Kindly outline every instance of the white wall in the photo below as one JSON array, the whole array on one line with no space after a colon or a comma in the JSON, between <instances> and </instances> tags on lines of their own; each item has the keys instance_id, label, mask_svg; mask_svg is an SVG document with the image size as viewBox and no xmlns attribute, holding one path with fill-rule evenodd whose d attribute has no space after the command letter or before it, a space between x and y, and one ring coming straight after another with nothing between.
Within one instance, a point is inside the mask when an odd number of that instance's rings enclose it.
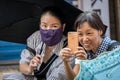
<instances>
[{"instance_id":1,"label":"white wall","mask_svg":"<svg viewBox=\"0 0 120 80\"><path fill-rule=\"evenodd\" d=\"M100 16L104 24L108 26L108 28L106 34L106 35L110 36L110 27L109 29L110 25L109 14L109 3L108 5L109 1L110 0L73 0L73 5L77 6L78 8L84 11L96 11Z\"/></svg>"}]
</instances>

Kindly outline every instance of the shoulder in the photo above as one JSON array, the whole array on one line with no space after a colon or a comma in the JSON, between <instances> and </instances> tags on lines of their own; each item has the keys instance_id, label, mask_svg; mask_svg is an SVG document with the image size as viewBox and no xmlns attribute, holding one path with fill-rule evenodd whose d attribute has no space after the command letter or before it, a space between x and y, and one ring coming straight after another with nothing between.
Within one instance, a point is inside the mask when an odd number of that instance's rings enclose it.
<instances>
[{"instance_id":1,"label":"shoulder","mask_svg":"<svg viewBox=\"0 0 120 80\"><path fill-rule=\"evenodd\" d=\"M28 37L27 42L27 46L32 47L30 48L34 49L40 44L41 40L40 31L38 29L37 31L33 33L33 34Z\"/></svg>"},{"instance_id":2,"label":"shoulder","mask_svg":"<svg viewBox=\"0 0 120 80\"><path fill-rule=\"evenodd\" d=\"M27 40L36 38L40 38L40 31L38 30L36 31L32 34L29 36Z\"/></svg>"},{"instance_id":3,"label":"shoulder","mask_svg":"<svg viewBox=\"0 0 120 80\"><path fill-rule=\"evenodd\" d=\"M117 41L115 40L113 40L109 37L105 36L104 38L103 36L103 39L96 53L99 54L100 54L106 51L111 51L115 49L120 46L117 42L117 44L115 43L116 44L112 44Z\"/></svg>"},{"instance_id":4,"label":"shoulder","mask_svg":"<svg viewBox=\"0 0 120 80\"><path fill-rule=\"evenodd\" d=\"M115 49L120 46L120 42L113 40L115 41L112 41L108 47L108 51L114 50Z\"/></svg>"},{"instance_id":5,"label":"shoulder","mask_svg":"<svg viewBox=\"0 0 120 80\"><path fill-rule=\"evenodd\" d=\"M102 49L105 50L110 51L116 49L119 45L120 47L120 42L116 41L117 40L112 40L110 37L106 36L104 36L103 39L101 46Z\"/></svg>"}]
</instances>

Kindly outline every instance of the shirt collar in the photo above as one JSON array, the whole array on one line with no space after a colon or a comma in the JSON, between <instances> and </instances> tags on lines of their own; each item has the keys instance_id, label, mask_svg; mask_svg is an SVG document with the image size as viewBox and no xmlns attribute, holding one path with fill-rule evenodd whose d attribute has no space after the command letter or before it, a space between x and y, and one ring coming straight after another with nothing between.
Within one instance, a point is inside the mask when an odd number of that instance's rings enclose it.
<instances>
[{"instance_id":1,"label":"shirt collar","mask_svg":"<svg viewBox=\"0 0 120 80\"><path fill-rule=\"evenodd\" d=\"M97 56L105 51L107 51L108 46L110 45L111 39L109 37L105 36L104 35L102 42L100 46L96 52L96 53L91 52L93 51L87 51L88 57L88 59L92 59L97 57Z\"/></svg>"}]
</instances>

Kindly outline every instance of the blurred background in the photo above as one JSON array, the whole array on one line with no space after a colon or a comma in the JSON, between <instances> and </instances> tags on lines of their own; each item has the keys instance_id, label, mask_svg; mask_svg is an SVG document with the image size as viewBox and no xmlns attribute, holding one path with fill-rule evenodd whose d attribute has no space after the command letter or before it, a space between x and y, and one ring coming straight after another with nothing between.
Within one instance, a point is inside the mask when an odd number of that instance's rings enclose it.
<instances>
[{"instance_id":1,"label":"blurred background","mask_svg":"<svg viewBox=\"0 0 120 80\"><path fill-rule=\"evenodd\" d=\"M103 20L104 24L108 26L107 32L106 35L109 35L112 39L116 39L116 40L120 41L120 35L119 37L120 31L120 1L118 0L67 0L69 3L73 5L79 9L83 11L95 11L100 15L102 20Z\"/></svg>"},{"instance_id":2,"label":"blurred background","mask_svg":"<svg viewBox=\"0 0 120 80\"><path fill-rule=\"evenodd\" d=\"M85 11L96 11L100 16L104 24L108 27L107 30L106 35L107 35L113 39L120 41L120 35L119 37L120 29L120 0L65 0L65 3L64 0L43 0L43 2L41 3L42 0L1 0L0 3L0 72L3 72L3 68L9 68L9 66L13 66L10 68L14 68L18 70L18 61L19 63L21 51L25 48L26 48L26 39L35 31L39 29L38 24L39 26L39 20L38 16L39 12L45 5L56 4L64 10L66 14L69 14L68 18L70 25L67 26L73 26L71 22L70 24L71 20L73 22L78 14ZM75 12L69 9L68 10L70 11L66 12L67 8L63 5L71 6L69 5L73 6L69 8L74 9L76 8ZM69 27L66 29L66 34L67 32L67 31L72 30L72 27ZM74 12L75 18L71 17L71 16Z\"/></svg>"}]
</instances>

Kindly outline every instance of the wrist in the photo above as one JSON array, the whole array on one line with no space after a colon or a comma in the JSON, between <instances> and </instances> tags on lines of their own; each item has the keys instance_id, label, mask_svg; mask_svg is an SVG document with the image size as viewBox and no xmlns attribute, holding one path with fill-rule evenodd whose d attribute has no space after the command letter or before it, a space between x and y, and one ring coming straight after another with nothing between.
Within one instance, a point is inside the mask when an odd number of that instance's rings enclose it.
<instances>
[{"instance_id":1,"label":"wrist","mask_svg":"<svg viewBox=\"0 0 120 80\"><path fill-rule=\"evenodd\" d=\"M28 75L32 75L33 74L33 70L29 65L28 69L27 73L28 71Z\"/></svg>"},{"instance_id":2,"label":"wrist","mask_svg":"<svg viewBox=\"0 0 120 80\"><path fill-rule=\"evenodd\" d=\"M66 60L64 60L63 63L65 64L69 64L70 61Z\"/></svg>"}]
</instances>

